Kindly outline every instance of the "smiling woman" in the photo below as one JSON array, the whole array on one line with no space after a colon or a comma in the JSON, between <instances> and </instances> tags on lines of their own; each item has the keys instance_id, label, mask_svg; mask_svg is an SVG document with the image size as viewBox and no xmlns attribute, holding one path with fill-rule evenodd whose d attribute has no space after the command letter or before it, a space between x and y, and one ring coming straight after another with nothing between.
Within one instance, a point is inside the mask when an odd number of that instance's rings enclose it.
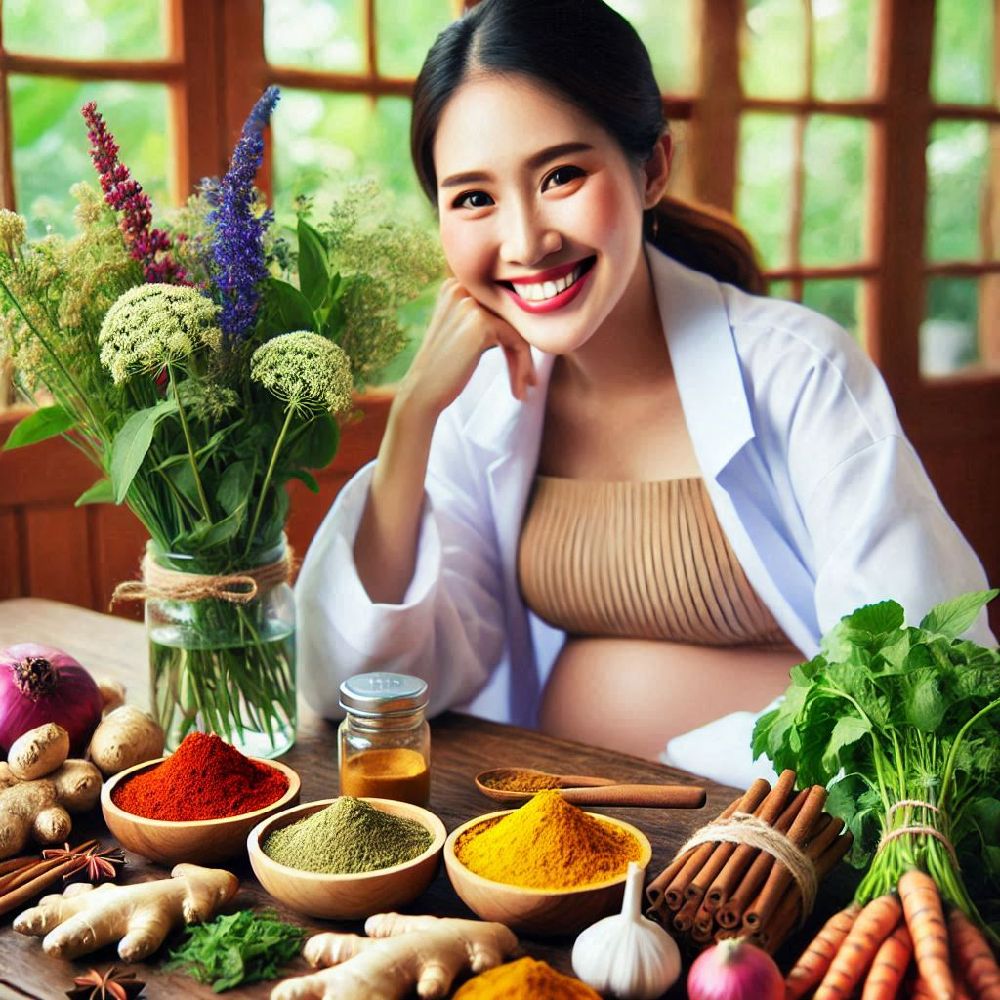
<instances>
[{"instance_id":1,"label":"smiling woman","mask_svg":"<svg viewBox=\"0 0 1000 1000\"><path fill-rule=\"evenodd\" d=\"M761 297L762 280L747 239L726 219L664 197L673 148L647 53L631 25L600 0L486 0L439 35L416 82L410 147L421 184L437 208L442 246L451 269L420 349L396 396L378 458L343 490L312 544L299 577L300 659L307 696L323 714L336 715L338 683L355 672L389 666L429 681L432 713L452 706L653 757L670 741L667 760L734 785L750 781L749 716L785 688L789 666L816 651L821 633L857 606L892 596L917 616L942 599L986 585L979 562L943 508L901 429L879 373L842 329L802 306ZM707 722L707 731L672 739ZM982 616L973 634L989 636Z\"/></svg>"}]
</instances>

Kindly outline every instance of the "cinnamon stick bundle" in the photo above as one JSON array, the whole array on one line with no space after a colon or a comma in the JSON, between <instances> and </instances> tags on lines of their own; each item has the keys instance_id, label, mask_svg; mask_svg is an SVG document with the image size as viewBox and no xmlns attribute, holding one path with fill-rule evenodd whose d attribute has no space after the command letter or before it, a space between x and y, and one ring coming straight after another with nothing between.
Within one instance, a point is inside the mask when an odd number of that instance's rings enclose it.
<instances>
[{"instance_id":1,"label":"cinnamon stick bundle","mask_svg":"<svg viewBox=\"0 0 1000 1000\"><path fill-rule=\"evenodd\" d=\"M757 944L773 953L804 914L801 884L780 856L788 854L790 844L810 863L818 883L846 854L853 839L841 820L825 813L826 791L820 785L796 791L796 772L786 769L772 787L761 778L717 816L701 836L712 837L714 824L734 825L734 831L720 829L716 835L752 838L740 825L753 825L752 843L710 839L683 849L647 888L648 915L673 929L682 940L699 947L725 937L748 935ZM775 835L760 829L763 822ZM786 860L801 868L793 856Z\"/></svg>"}]
</instances>

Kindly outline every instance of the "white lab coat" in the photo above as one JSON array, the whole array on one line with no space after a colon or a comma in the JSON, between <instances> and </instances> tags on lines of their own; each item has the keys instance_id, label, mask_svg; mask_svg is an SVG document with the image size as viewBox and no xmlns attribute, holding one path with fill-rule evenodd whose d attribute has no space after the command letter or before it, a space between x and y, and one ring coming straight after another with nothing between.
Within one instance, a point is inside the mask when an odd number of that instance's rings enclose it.
<instances>
[{"instance_id":1,"label":"white lab coat","mask_svg":"<svg viewBox=\"0 0 1000 1000\"><path fill-rule=\"evenodd\" d=\"M901 428L881 376L862 350L833 322L794 303L751 296L681 265L648 245L647 260L693 447L721 525L748 578L792 642L808 657L815 653L821 633L861 604L893 597L915 622L935 603L986 586L984 570L943 507ZM316 711L337 718L339 682L357 672L381 668L418 675L429 681L432 714L454 706L491 719L531 726L563 634L532 615L521 601L516 572L517 546L524 506L536 470L552 356L535 353L538 384L522 404L512 397L501 352L487 352L462 395L441 415L432 442L415 573L401 605L372 604L356 573L351 552L374 465L366 466L343 488L313 540L297 580L298 658L303 694ZM748 710L675 740L665 760L728 783L744 785L751 776L749 734L753 718ZM984 614L969 635L981 642L992 642Z\"/></svg>"}]
</instances>

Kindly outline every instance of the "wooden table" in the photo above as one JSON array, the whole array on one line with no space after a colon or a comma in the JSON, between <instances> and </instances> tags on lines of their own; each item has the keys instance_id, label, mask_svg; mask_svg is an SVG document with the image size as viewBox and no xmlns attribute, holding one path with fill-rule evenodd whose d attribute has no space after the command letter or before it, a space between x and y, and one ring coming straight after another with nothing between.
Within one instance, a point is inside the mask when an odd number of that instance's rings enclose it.
<instances>
[{"instance_id":1,"label":"wooden table","mask_svg":"<svg viewBox=\"0 0 1000 1000\"><path fill-rule=\"evenodd\" d=\"M604 811L634 824L646 833L654 847L649 876L661 871L687 837L734 799L737 791L668 767L612 751L566 741L456 713L448 713L432 721L433 772L430 808L440 816L448 830L496 806L475 790L473 776L486 767L511 764L575 773L599 774L625 781L700 784L708 790L708 805L702 810L620 809ZM72 606L34 599L0 602L0 648L18 641L39 641L59 647L74 655L95 675L106 674L126 684L129 701L146 707L147 679L145 634L142 625ZM72 984L72 978L92 966L103 970L118 958L111 947L71 963L51 959L42 952L39 940L14 934L8 917L0 919L0 998L59 998ZM299 772L302 781L301 802L337 795L336 727L301 706L297 745L281 759ZM182 975L160 970L166 947L148 961L131 967L146 984L146 995L152 1000L180 997L213 997L210 988ZM229 865L242 881L233 908L272 906L288 919L312 930L360 930L360 925L315 921L291 913L266 894L255 880L245 856ZM430 889L408 909L443 916L473 916L453 892L442 867ZM572 940L521 939L525 952L569 973ZM853 880L843 869L825 883L822 902L805 929L807 933L849 896ZM131 854L121 879L132 881L166 874L166 870ZM109 837L98 814L86 821L74 820L74 835ZM227 992L227 997L267 998L272 984L261 983ZM677 985L668 997L684 997L683 987ZM788 956L803 935L785 945ZM306 971L301 958L291 971ZM168 946L180 940L179 932L168 938Z\"/></svg>"}]
</instances>

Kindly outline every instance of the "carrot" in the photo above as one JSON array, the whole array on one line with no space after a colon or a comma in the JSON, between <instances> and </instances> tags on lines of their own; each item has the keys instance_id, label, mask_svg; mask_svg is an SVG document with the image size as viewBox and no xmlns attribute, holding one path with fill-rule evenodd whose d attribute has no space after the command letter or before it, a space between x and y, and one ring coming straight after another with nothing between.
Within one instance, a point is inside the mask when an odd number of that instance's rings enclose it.
<instances>
[{"instance_id":1,"label":"carrot","mask_svg":"<svg viewBox=\"0 0 1000 1000\"><path fill-rule=\"evenodd\" d=\"M912 941L905 924L902 920L891 935L887 937L876 953L869 973L866 979L861 1000L893 1000L896 996L902 980L907 970L912 953Z\"/></svg>"},{"instance_id":2,"label":"carrot","mask_svg":"<svg viewBox=\"0 0 1000 1000\"><path fill-rule=\"evenodd\" d=\"M897 886L905 917L913 942L915 958L920 975L937 1000L955 1000L955 987L949 964L948 940L940 897L936 883L929 875L916 869L911 869L901 876Z\"/></svg>"},{"instance_id":3,"label":"carrot","mask_svg":"<svg viewBox=\"0 0 1000 1000\"><path fill-rule=\"evenodd\" d=\"M972 993L978 1000L1000 1000L1000 969L984 936L977 926L959 909L955 908L949 913L948 926L952 947L952 959L957 974L968 983Z\"/></svg>"},{"instance_id":4,"label":"carrot","mask_svg":"<svg viewBox=\"0 0 1000 1000\"><path fill-rule=\"evenodd\" d=\"M851 996L856 985L863 977L873 957L887 937L892 933L903 914L900 905L894 895L885 895L869 902L857 917L854 924L834 958L815 995L815 1000L835 1000Z\"/></svg>"},{"instance_id":5,"label":"carrot","mask_svg":"<svg viewBox=\"0 0 1000 1000\"><path fill-rule=\"evenodd\" d=\"M859 904L853 904L835 914L826 922L786 977L786 1000L799 1000L813 987L820 982L841 945L848 934L860 910Z\"/></svg>"}]
</instances>

